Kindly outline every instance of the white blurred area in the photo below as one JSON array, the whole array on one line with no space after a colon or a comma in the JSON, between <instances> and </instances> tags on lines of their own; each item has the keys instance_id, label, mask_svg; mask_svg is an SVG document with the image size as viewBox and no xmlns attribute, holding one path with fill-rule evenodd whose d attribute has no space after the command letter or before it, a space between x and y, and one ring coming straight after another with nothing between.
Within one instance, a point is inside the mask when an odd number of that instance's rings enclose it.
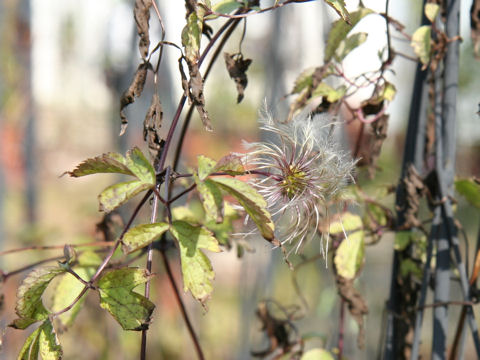
<instances>
[{"instance_id":1,"label":"white blurred area","mask_svg":"<svg viewBox=\"0 0 480 360\"><path fill-rule=\"evenodd\" d=\"M105 65L124 71L132 71L131 62L138 63L140 59L136 47L132 45L134 33L132 2L117 0L84 0L80 2L73 0L32 0L33 48L33 86L36 102L42 108L61 108L63 112L81 112L86 109L104 114L118 107L118 99L113 97L106 83ZM281 80L287 93L290 89L296 77L303 69L322 65L324 45L330 22L339 17L322 1L288 5L281 9L283 15L279 49L284 67ZM376 53L386 46L385 21L381 16L369 16L356 27L354 31L364 31L369 33L366 43L351 53L344 61L344 67L347 75L351 76L379 67L379 61ZM387 75L397 88L397 95L389 110L391 117L389 132L404 128L407 117L415 67L411 61L397 56L393 67L395 74ZM255 64L269 60L263 58L271 34L274 18L272 12L250 17L243 49L246 57L252 58ZM460 134L465 142L472 143L480 138L480 128L476 116L478 97L470 91L462 96L459 106ZM184 22L184 3L180 1L159 2L160 9L166 28L166 40L180 44L180 35ZM390 1L389 14L405 24L407 33L413 33L420 20L420 2L410 1L408 6L403 2ZM246 102L254 106L260 106L269 86L263 76L251 71L248 75L250 83L246 91ZM167 47L169 67L172 74L170 88L173 101L177 101L181 93L177 63L178 51ZM469 4L463 1L462 18L462 36L469 44ZM414 55L407 41L400 41L392 30L394 48L409 55ZM152 49L159 37L159 22L152 10L151 22L152 32ZM371 94L371 88L367 88L358 95L349 99L354 107ZM364 1L365 6L381 12L385 11L385 1ZM346 1L349 11L356 10L359 1ZM262 6L267 6L270 2L262 2ZM265 63L263 68L268 69L269 64Z\"/></svg>"}]
</instances>

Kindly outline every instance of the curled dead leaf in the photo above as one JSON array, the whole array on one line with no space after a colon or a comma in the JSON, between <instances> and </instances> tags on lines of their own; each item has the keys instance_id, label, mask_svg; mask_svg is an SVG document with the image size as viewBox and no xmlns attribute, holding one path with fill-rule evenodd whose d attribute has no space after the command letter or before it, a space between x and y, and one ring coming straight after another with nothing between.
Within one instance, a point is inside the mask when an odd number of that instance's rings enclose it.
<instances>
[{"instance_id":1,"label":"curled dead leaf","mask_svg":"<svg viewBox=\"0 0 480 360\"><path fill-rule=\"evenodd\" d=\"M123 135L128 125L128 120L124 111L124 108L135 101L135 98L139 97L143 91L146 80L148 70L151 65L144 62L139 65L132 81L129 87L122 95L120 101L120 105L121 127L120 136Z\"/></svg>"},{"instance_id":2,"label":"curled dead leaf","mask_svg":"<svg viewBox=\"0 0 480 360\"><path fill-rule=\"evenodd\" d=\"M237 99L237 103L240 103L244 97L244 91L248 83L246 72L252 61L251 59L244 59L241 53L234 54L230 54L225 52L224 57L227 69L228 72L231 78L235 81L237 89L238 95Z\"/></svg>"},{"instance_id":3,"label":"curled dead leaf","mask_svg":"<svg viewBox=\"0 0 480 360\"><path fill-rule=\"evenodd\" d=\"M134 16L136 23L137 31L140 38L138 48L139 46L139 51L143 59L147 58L150 43L149 34L150 7L152 6L152 0L135 0Z\"/></svg>"}]
</instances>

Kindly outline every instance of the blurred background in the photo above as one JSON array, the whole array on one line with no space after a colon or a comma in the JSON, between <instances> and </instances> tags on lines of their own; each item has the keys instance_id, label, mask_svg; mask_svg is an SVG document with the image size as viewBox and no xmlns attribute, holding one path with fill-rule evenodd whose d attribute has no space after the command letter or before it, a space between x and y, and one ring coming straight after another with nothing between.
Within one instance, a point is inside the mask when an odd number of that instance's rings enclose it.
<instances>
[{"instance_id":1,"label":"blurred background","mask_svg":"<svg viewBox=\"0 0 480 360\"><path fill-rule=\"evenodd\" d=\"M87 158L111 151L123 152L135 145L144 149L142 123L151 98L152 79L147 79L145 94L126 110L130 121L126 134L120 137L119 97L128 86L140 61L133 12L133 1L111 0L2 0L0 4L0 251L34 245L53 245L96 241L96 225L101 219L96 198L98 193L117 179L108 175L74 179L59 176ZM231 151L242 151L241 141L259 139L257 113L265 101L278 117L285 116L289 99L284 96L291 91L296 76L304 69L321 65L326 38L331 24L338 16L321 1L286 6L274 12L249 17L242 53L253 61L248 73L248 85L243 102L237 106L235 84L229 78L222 59L215 66L205 88L207 110L211 116L214 132L206 133L195 115L185 142L182 166L196 165L196 155L202 154L217 159ZM207 312L186 293L184 297L208 359L250 359L250 350L263 350L267 345L254 311L260 299L274 299L284 306L302 303L292 281L292 273L284 263L280 252L259 239L250 244L255 251L238 260L235 251L209 254L216 272L215 289ZM121 331L109 314L98 310L96 294L89 294L87 305L72 328L60 335L66 359L137 359L140 343L140 333ZM378 351L384 303L388 296L393 241L387 234L378 245L367 248L367 262L357 286L369 305L370 313L366 319L367 347L363 352L356 348L357 325L347 316L344 356L350 359L373 359ZM459 123L458 172L459 176L480 175L480 125L477 115L479 70L473 56L469 25L469 2L464 2L462 10L462 50L458 115ZM295 323L299 332L313 334L308 346L321 345L331 350L338 344L338 300L331 271L322 260L304 266L296 272L299 285L309 305L307 316ZM162 267L157 266L152 300L157 304L149 334L148 350L151 358L190 359L194 357L193 349ZM397 95L390 107L389 139L385 142L376 179L372 183L360 174L359 181L370 189L397 183L415 64L398 56L394 61L395 72L390 78L397 88ZM343 64L348 75L379 67L376 53L386 46L384 19L375 15L366 18L354 30L369 32L368 42L348 56ZM10 359L15 357L28 333L5 327L14 317L15 290L26 273L22 272L3 283L4 303L0 319L1 358ZM159 80L160 96L164 109L163 136L167 130L182 92L177 62L178 50L166 47ZM179 44L185 13L183 1L163 1L158 5L166 27L166 40ZM406 26L406 32L411 33L418 27L421 15L420 1L391 2L388 13ZM61 255L58 251L27 251L0 257L0 267L5 273L35 262ZM478 214L469 214L461 200L456 211L473 240ZM224 51L237 52L242 31L240 26ZM160 38L159 22L151 16L152 45ZM393 47L413 55L408 43L395 38ZM377 11L384 11L385 2L372 0L362 2ZM347 0L347 9L354 10L359 2ZM361 95L350 100L354 106L363 100ZM224 21L218 20L211 25L217 29ZM145 221L149 218L146 211L139 219ZM393 210L393 196L386 200ZM120 214L129 214L126 207Z\"/></svg>"}]
</instances>

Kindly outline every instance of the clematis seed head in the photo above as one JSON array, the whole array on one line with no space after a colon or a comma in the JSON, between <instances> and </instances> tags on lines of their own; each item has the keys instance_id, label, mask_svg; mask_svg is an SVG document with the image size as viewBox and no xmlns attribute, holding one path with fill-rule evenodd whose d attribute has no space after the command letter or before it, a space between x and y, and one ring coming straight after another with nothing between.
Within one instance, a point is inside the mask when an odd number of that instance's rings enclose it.
<instances>
[{"instance_id":1,"label":"clematis seed head","mask_svg":"<svg viewBox=\"0 0 480 360\"><path fill-rule=\"evenodd\" d=\"M341 145L334 135L337 125L324 115L314 116L301 115L286 123L281 123L273 119L271 115L265 113L261 120L261 127L266 133L268 141L245 143L247 149L246 162L264 176L254 178L251 182L265 198L276 225L276 236L282 243L293 242L297 251L301 248L304 243L315 236L322 218L327 216L329 208L338 203L347 184L353 181L353 173L356 161L352 159L349 153L342 149ZM328 244L323 244L323 235L320 245L325 256Z\"/></svg>"}]
</instances>

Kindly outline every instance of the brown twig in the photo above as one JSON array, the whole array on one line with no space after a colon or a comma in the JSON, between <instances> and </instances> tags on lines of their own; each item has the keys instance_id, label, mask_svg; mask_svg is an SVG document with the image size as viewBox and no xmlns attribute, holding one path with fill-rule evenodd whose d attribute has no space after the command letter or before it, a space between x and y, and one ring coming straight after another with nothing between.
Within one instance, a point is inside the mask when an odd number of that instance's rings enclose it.
<instances>
[{"instance_id":1,"label":"brown twig","mask_svg":"<svg viewBox=\"0 0 480 360\"><path fill-rule=\"evenodd\" d=\"M0 256L24 251L35 250L49 250L62 249L65 247L65 243L60 245L54 245L36 246L36 245L20 248L12 249L0 252ZM111 241L97 241L99 242L94 242L78 244L69 244L70 246L75 248L84 247L97 247L95 246L104 247L109 247L115 242Z\"/></svg>"}]
</instances>

